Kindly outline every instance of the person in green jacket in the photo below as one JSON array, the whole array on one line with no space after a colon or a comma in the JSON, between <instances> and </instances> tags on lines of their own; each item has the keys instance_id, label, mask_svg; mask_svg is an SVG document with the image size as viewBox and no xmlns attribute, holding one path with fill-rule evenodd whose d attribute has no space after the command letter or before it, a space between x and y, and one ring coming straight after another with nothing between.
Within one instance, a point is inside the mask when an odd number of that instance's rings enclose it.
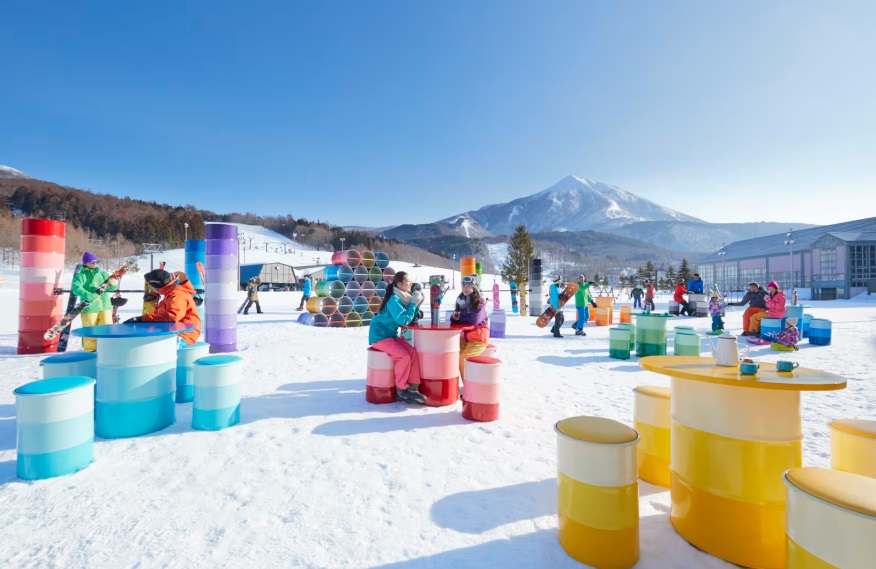
<instances>
[{"instance_id":1,"label":"person in green jacket","mask_svg":"<svg viewBox=\"0 0 876 569\"><path fill-rule=\"evenodd\" d=\"M74 276L71 287L71 292L81 300L88 300L91 304L80 314L82 327L88 327L106 324L112 324L112 308L110 300L110 292L118 289L118 280L110 279L108 290L99 295L95 294L95 290L109 278L110 274L98 267L100 262L96 256L89 252L84 252L82 259L83 268ZM82 344L84 351L95 352L97 347L97 341L93 338L82 338Z\"/></svg>"},{"instance_id":2,"label":"person in green jacket","mask_svg":"<svg viewBox=\"0 0 876 569\"><path fill-rule=\"evenodd\" d=\"M585 282L585 277L583 274L578 276L577 280L578 286L578 291L576 292L575 299L577 318L572 327L576 330L576 336L587 336L583 329L584 325L589 319L589 306L596 307L596 305L589 290L591 285L594 284L593 281Z\"/></svg>"}]
</instances>

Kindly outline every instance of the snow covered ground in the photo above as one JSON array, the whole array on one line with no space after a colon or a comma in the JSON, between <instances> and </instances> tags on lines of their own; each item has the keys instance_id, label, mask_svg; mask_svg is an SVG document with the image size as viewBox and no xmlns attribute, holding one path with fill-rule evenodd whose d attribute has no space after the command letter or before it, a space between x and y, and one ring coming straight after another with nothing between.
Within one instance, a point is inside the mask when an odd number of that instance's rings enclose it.
<instances>
[{"instance_id":1,"label":"snow covered ground","mask_svg":"<svg viewBox=\"0 0 876 569\"><path fill-rule=\"evenodd\" d=\"M366 329L319 329L295 324L300 292L261 292L262 315L239 316L239 351L246 365L241 424L217 433L191 430L191 404L177 405L177 424L146 437L95 441L95 463L73 475L31 483L15 478L15 387L40 377L39 355L17 356L17 272L6 270L0 292L0 566L45 568L262 567L422 569L427 568L576 568L582 566L567 556L557 542L555 421L572 415L592 414L632 423L632 387L645 384L668 385L668 378L641 370L634 359L624 361L608 359L608 327L587 327L588 337L554 338L534 325L534 318L508 316L507 338L493 340L504 363L500 421L483 424L462 420L459 405L433 409L403 404L371 405L364 401ZM833 320L833 343L825 348L804 343L794 356L803 366L838 372L849 379L846 391L803 394L804 465L829 466L828 420L841 417L876 418L876 333L876 295L846 301L812 302L811 313ZM686 544L669 525L669 491L640 481L641 569L732 567ZM140 313L140 295L131 295L121 318ZM757 360L775 361L780 355L766 348L754 348ZM171 271L183 266L182 251L166 253ZM420 281L443 270L424 267L411 270ZM741 310L727 316L730 330L741 331ZM710 319L689 318L682 323L705 331ZM509 293L502 293L503 307L510 308ZM71 350L81 349L78 339L71 337ZM444 297L449 309L455 294ZM411 265L391 263L399 271Z\"/></svg>"}]
</instances>

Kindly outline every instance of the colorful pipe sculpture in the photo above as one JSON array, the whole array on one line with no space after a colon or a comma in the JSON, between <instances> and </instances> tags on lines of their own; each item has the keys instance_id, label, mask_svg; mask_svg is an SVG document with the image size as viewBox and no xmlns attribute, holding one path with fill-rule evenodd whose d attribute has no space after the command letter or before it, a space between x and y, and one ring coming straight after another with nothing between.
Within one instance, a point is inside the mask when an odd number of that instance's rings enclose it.
<instances>
[{"instance_id":1,"label":"colorful pipe sculpture","mask_svg":"<svg viewBox=\"0 0 876 569\"><path fill-rule=\"evenodd\" d=\"M63 317L63 297L54 294L54 289L59 288L64 266L65 234L65 223L56 221L26 218L21 220L21 257L18 347L17 354L33 354L57 351L58 338L48 341L42 336Z\"/></svg>"},{"instance_id":2,"label":"colorful pipe sculpture","mask_svg":"<svg viewBox=\"0 0 876 569\"><path fill-rule=\"evenodd\" d=\"M208 223L205 227L205 261L207 282L205 284L206 329L205 339L210 345L210 353L223 353L236 351L237 330L238 280L238 229L234 225L218 223Z\"/></svg>"}]
</instances>

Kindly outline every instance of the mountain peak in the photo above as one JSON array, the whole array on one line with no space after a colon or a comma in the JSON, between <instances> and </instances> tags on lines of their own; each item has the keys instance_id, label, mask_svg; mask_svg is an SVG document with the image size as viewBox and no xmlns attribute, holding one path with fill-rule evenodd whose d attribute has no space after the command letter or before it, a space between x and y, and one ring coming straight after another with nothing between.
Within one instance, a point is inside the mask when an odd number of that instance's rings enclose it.
<instances>
[{"instance_id":1,"label":"mountain peak","mask_svg":"<svg viewBox=\"0 0 876 569\"><path fill-rule=\"evenodd\" d=\"M18 170L4 165L0 165L0 178L4 178L31 179L31 177Z\"/></svg>"}]
</instances>

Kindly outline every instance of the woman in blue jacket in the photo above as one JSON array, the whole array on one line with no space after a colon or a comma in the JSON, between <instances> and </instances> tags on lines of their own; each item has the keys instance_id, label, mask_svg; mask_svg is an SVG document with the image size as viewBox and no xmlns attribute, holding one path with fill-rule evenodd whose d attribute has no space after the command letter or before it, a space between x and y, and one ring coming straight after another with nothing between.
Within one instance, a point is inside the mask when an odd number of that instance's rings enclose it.
<instances>
[{"instance_id":1,"label":"woman in blue jacket","mask_svg":"<svg viewBox=\"0 0 876 569\"><path fill-rule=\"evenodd\" d=\"M424 404L426 399L419 391L420 378L418 357L415 349L402 338L398 337L398 327L410 324L415 318L424 298L422 292L418 291L411 294L411 283L406 272L400 271L395 274L392 283L388 285L379 311L372 319L369 331L369 343L373 349L386 353L394 362L394 371L397 390L396 400Z\"/></svg>"}]
</instances>

